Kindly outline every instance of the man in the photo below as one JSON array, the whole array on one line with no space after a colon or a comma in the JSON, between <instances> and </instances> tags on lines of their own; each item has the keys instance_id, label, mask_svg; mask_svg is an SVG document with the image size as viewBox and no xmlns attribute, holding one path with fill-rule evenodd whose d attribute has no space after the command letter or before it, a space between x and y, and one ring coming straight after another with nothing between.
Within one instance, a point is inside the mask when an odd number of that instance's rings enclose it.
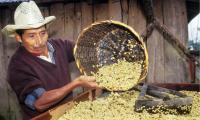
<instances>
[{"instance_id":1,"label":"man","mask_svg":"<svg viewBox=\"0 0 200 120\"><path fill-rule=\"evenodd\" d=\"M24 114L24 119L28 119L35 116L51 107L51 106L56 104L65 98L69 98L73 89L79 86L91 88L97 88L98 86L94 81L94 77L85 76L81 76L77 78L71 82L70 79L69 68L69 63L74 60L73 53L73 45L70 41L54 40L48 40L48 34L46 28L46 24L51 23L56 18L53 16L47 17L44 19L37 5L32 1L28 2L22 2L16 9L14 16L15 25L8 25L1 31L11 37L15 37L16 41L21 43L21 45L12 57L9 65L8 72L8 80L10 84L16 93Z\"/></svg>"}]
</instances>

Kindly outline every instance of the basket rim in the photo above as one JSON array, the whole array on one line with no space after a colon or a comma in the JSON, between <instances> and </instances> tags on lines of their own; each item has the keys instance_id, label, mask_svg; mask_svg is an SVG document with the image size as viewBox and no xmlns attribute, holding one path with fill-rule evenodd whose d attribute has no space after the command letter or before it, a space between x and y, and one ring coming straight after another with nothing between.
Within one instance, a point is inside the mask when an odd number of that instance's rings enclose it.
<instances>
[{"instance_id":1,"label":"basket rim","mask_svg":"<svg viewBox=\"0 0 200 120\"><path fill-rule=\"evenodd\" d=\"M74 56L75 60L75 62L78 68L82 74L86 75L88 74L84 71L84 67L81 64L79 59L76 57L76 53L78 48L77 45L80 41L80 38L85 34L83 33L87 32L87 30L96 25L104 23L108 23L122 26L123 27L124 27L134 34L138 39L139 42L141 42L141 47L143 48L145 56L145 57L144 63L145 62L144 66L145 64L144 69L145 69L143 73L141 75L142 77L137 81L139 81L143 80L147 75L149 62L148 64L148 55L146 46L141 36L130 26L126 24L119 21L111 20L104 20L102 21L98 21L93 23L82 30L79 34L76 41L73 51Z\"/></svg>"}]
</instances>

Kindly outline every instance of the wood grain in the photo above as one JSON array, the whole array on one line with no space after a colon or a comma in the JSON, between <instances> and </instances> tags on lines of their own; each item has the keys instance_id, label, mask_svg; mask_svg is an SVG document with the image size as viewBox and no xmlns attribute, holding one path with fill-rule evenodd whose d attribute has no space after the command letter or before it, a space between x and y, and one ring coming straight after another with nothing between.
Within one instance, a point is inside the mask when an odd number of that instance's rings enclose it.
<instances>
[{"instance_id":1,"label":"wood grain","mask_svg":"<svg viewBox=\"0 0 200 120\"><path fill-rule=\"evenodd\" d=\"M111 20L122 21L122 13L120 0L109 0L109 4L108 2L109 8L109 19Z\"/></svg>"},{"instance_id":2,"label":"wood grain","mask_svg":"<svg viewBox=\"0 0 200 120\"><path fill-rule=\"evenodd\" d=\"M175 50L171 44L165 41L165 49L164 47L165 53L164 51L165 57L165 67L164 65L165 71L165 82L190 82L189 73L189 69L188 64L180 55L177 50ZM182 9L180 5L182 4L186 4L183 2L185 1L179 0L174 1L172 0L165 1L167 0L163 1L164 6L163 7L163 19L164 23L173 34L179 39L181 43L186 43L187 34L185 33L187 24L183 21L184 22L180 22L181 19L185 18L186 14L183 14L181 10Z\"/></svg>"},{"instance_id":3,"label":"wood grain","mask_svg":"<svg viewBox=\"0 0 200 120\"><path fill-rule=\"evenodd\" d=\"M164 63L164 39L162 35L155 29L154 30L152 34L147 40L147 48L149 56L149 67L147 79L147 82L159 82L164 83L165 81L164 76L165 72ZM162 5L162 1L158 0L154 0L153 3L155 3L154 5L154 9L153 9L155 17L156 17L161 21L163 21Z\"/></svg>"}]
</instances>

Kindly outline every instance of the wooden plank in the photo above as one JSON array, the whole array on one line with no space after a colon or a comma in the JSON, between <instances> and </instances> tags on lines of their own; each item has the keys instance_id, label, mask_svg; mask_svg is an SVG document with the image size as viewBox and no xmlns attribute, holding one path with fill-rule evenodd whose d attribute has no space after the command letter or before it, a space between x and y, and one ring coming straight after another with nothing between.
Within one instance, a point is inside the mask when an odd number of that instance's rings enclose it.
<instances>
[{"instance_id":1,"label":"wooden plank","mask_svg":"<svg viewBox=\"0 0 200 120\"><path fill-rule=\"evenodd\" d=\"M181 0L177 0L175 1L171 0L171 1L164 1L164 3L167 3L168 2L168 4L165 5L164 8L163 14L166 15L164 20L164 24L165 22L167 26L174 35L177 36L177 37L183 45L186 45L188 36L187 29L187 19L186 6L185 2ZM175 20L170 22L170 19L171 18L166 18L169 17L167 16L172 17L171 19L175 18L177 19ZM171 13L172 12L174 13Z\"/></svg>"},{"instance_id":2,"label":"wooden plank","mask_svg":"<svg viewBox=\"0 0 200 120\"><path fill-rule=\"evenodd\" d=\"M122 14L122 22L126 24L128 24L128 14L129 12L128 7L129 9L128 4L128 0L121 0L121 4Z\"/></svg>"},{"instance_id":3,"label":"wooden plank","mask_svg":"<svg viewBox=\"0 0 200 120\"><path fill-rule=\"evenodd\" d=\"M181 0L177 0L175 5L176 11L178 11L179 14L176 15L178 16L177 23L179 24L177 29L179 30L177 30L178 34L177 35L181 37L179 37L182 44L186 47L187 47L188 42L187 38L188 40L188 29L187 31L188 27L188 23L187 20L188 22L187 16L186 3Z\"/></svg>"},{"instance_id":4,"label":"wooden plank","mask_svg":"<svg viewBox=\"0 0 200 120\"><path fill-rule=\"evenodd\" d=\"M9 85L6 80L6 74L5 72L3 76L1 76L1 82L3 86L3 90L0 91L4 94L4 95L1 100L2 103L2 101L4 102L1 107L2 108L1 110L0 109L1 113L5 113L5 119L16 120L21 120L22 118L20 111L19 105L16 97L14 93ZM8 71L7 70L7 67L11 57L15 51L18 45L15 41L14 39L8 38L5 36L3 36L2 40L2 44L0 45L3 45L2 49L4 56L1 56L4 61L4 63L3 61L4 66L2 66L5 71L4 72ZM6 9L5 8L2 12L2 21L1 19L2 26L6 26L8 24L13 24L13 16L14 10ZM4 111L1 111L2 109Z\"/></svg>"},{"instance_id":5,"label":"wooden plank","mask_svg":"<svg viewBox=\"0 0 200 120\"><path fill-rule=\"evenodd\" d=\"M146 21L141 9L141 7L139 3L139 0L129 0L129 5L128 3L129 7L128 25L129 25L135 29L137 33L138 32L139 34L143 34L141 33L145 30L146 26Z\"/></svg>"},{"instance_id":6,"label":"wooden plank","mask_svg":"<svg viewBox=\"0 0 200 120\"><path fill-rule=\"evenodd\" d=\"M166 42L164 43L165 45L164 49L165 57L165 80L167 82L190 82L189 73L189 69L188 64L179 54L172 46L170 43ZM181 5L185 4L185 1L180 0L172 1L174 0L165 1L167 0L163 1L164 6L163 9L164 23L175 36L177 36L177 38L181 40L180 42L184 44L187 38L187 34L184 32L187 31L187 24L185 24L185 20L182 21L182 19L185 19L186 14L183 14L182 8ZM183 26L185 27L180 27Z\"/></svg>"},{"instance_id":7,"label":"wooden plank","mask_svg":"<svg viewBox=\"0 0 200 120\"><path fill-rule=\"evenodd\" d=\"M45 6L47 7L42 6L40 7L39 8L42 13L43 17L48 17L49 15L49 7Z\"/></svg>"},{"instance_id":8,"label":"wooden plank","mask_svg":"<svg viewBox=\"0 0 200 120\"><path fill-rule=\"evenodd\" d=\"M163 83L165 82L164 75L165 70L164 65L164 39L162 35L155 29L154 30L151 35L147 40L147 49L149 56L149 68L147 78L147 82L152 83ZM162 1L160 0L153 0L154 5L153 9L155 17L156 17L161 21L163 21L163 15L161 11L162 11Z\"/></svg>"},{"instance_id":9,"label":"wooden plank","mask_svg":"<svg viewBox=\"0 0 200 120\"><path fill-rule=\"evenodd\" d=\"M10 105L9 102L9 98L7 85L6 80L6 75L5 73L2 77L1 81L2 87L2 91L0 92L3 92L4 96L2 98L4 99L1 99L2 105L1 107L3 108L1 112L2 112L5 118L5 119L9 119L10 110L9 109ZM8 42L10 42L13 40L9 38L7 38L4 34L3 37L2 41L3 40L2 42L3 48L4 53L3 51L4 57L3 55L4 64L3 62L4 66L5 72L7 71L7 66L9 62L8 61L10 56L6 55L8 54ZM2 18L3 18L2 21L3 24L1 25L5 26L9 23L12 23L12 18L11 14L12 14L10 10L6 9L4 11L3 9Z\"/></svg>"},{"instance_id":10,"label":"wooden plank","mask_svg":"<svg viewBox=\"0 0 200 120\"><path fill-rule=\"evenodd\" d=\"M5 70L6 67L4 55L4 51L5 52L3 48L4 43L3 39L3 35L4 34L0 33L0 72L1 70L0 75L1 79L5 80L6 68ZM2 24L3 15L1 14L3 14L3 10L1 8L0 11L0 15L1 13L0 20L0 29L3 29L4 26ZM0 82L3 84L0 84L0 85L5 84L1 82L5 82L4 81Z\"/></svg>"},{"instance_id":11,"label":"wooden plank","mask_svg":"<svg viewBox=\"0 0 200 120\"><path fill-rule=\"evenodd\" d=\"M16 95L9 84L7 82L7 80L5 85L7 88L8 99L9 105L8 111L9 115L9 119L12 120L20 120L22 119L21 110L19 105L18 100ZM5 47L7 58L6 69L7 71L8 65L13 54L14 54L17 49L19 45L20 44L16 42L14 38L9 38L11 39L6 39L6 47ZM14 13L15 9L10 9L12 10L8 11L5 13L6 17L7 18L10 20L6 21L8 25L9 24L12 23L13 25L14 21Z\"/></svg>"},{"instance_id":12,"label":"wooden plank","mask_svg":"<svg viewBox=\"0 0 200 120\"><path fill-rule=\"evenodd\" d=\"M75 104L76 103L83 101L89 100L90 95L90 91L84 91L86 92L82 93L74 98L69 100L63 101L64 102L59 105L55 107L50 110L40 114L40 115L37 116L31 119L32 120L56 120L67 111L71 109Z\"/></svg>"},{"instance_id":13,"label":"wooden plank","mask_svg":"<svg viewBox=\"0 0 200 120\"><path fill-rule=\"evenodd\" d=\"M109 6L109 19L111 20L122 21L122 16L121 11L122 13L120 0L109 0L108 6L109 4L108 8Z\"/></svg>"},{"instance_id":14,"label":"wooden plank","mask_svg":"<svg viewBox=\"0 0 200 120\"><path fill-rule=\"evenodd\" d=\"M38 3L50 3L59 2L70 1L72 0L35 0L37 4Z\"/></svg>"},{"instance_id":15,"label":"wooden plank","mask_svg":"<svg viewBox=\"0 0 200 120\"><path fill-rule=\"evenodd\" d=\"M74 36L74 18L75 20L74 16L75 18L74 13L74 3L67 3L69 4L65 4L64 7L65 12L64 27L65 39L67 39L73 41L74 41L73 34Z\"/></svg>"},{"instance_id":16,"label":"wooden plank","mask_svg":"<svg viewBox=\"0 0 200 120\"><path fill-rule=\"evenodd\" d=\"M146 20L148 24L152 22L153 22L154 18L153 8L153 4L152 0L141 0L140 4L141 6L142 11L145 16Z\"/></svg>"},{"instance_id":17,"label":"wooden plank","mask_svg":"<svg viewBox=\"0 0 200 120\"><path fill-rule=\"evenodd\" d=\"M81 3L82 5L81 9L82 19L81 28L82 30L87 27L93 23L93 6L88 4L87 2L83 2Z\"/></svg>"},{"instance_id":18,"label":"wooden plank","mask_svg":"<svg viewBox=\"0 0 200 120\"><path fill-rule=\"evenodd\" d=\"M42 12L43 17L48 17L50 13L49 12L49 7L45 7L44 6L40 7L40 11ZM48 24L46 25L47 29L47 31L51 25ZM49 32L50 31L48 31L48 32Z\"/></svg>"},{"instance_id":19,"label":"wooden plank","mask_svg":"<svg viewBox=\"0 0 200 120\"><path fill-rule=\"evenodd\" d=\"M148 38L147 43L147 48L149 56L149 66L147 78L147 82L154 83L156 82L163 83L165 82L164 77L164 49L163 45L164 41L162 35L155 29L150 37Z\"/></svg>"},{"instance_id":20,"label":"wooden plank","mask_svg":"<svg viewBox=\"0 0 200 120\"><path fill-rule=\"evenodd\" d=\"M4 52L3 45L4 43L2 33L0 33L0 97L3 99L0 99L1 108L0 111L1 115L0 116L5 119L6 117L7 119L8 114L7 116L7 111L4 110L7 110L8 106L8 100L7 102L8 97L7 92L7 88L5 88L6 80L5 82L6 76L6 69L5 69L6 67L4 55L5 50ZM1 30L4 26L2 24L3 15L3 11L4 10L0 9L0 15L1 13L0 20L0 28Z\"/></svg>"},{"instance_id":21,"label":"wooden plank","mask_svg":"<svg viewBox=\"0 0 200 120\"><path fill-rule=\"evenodd\" d=\"M55 3L57 4L52 4L50 7L50 15L52 15L56 16L56 20L52 23L49 29L50 30L49 37L54 38L59 38L64 39L64 5L61 3Z\"/></svg>"},{"instance_id":22,"label":"wooden plank","mask_svg":"<svg viewBox=\"0 0 200 120\"><path fill-rule=\"evenodd\" d=\"M104 20L108 20L109 18L109 12L108 7L108 3L103 3L101 4L95 4L94 7L94 16L93 14L94 20L95 22Z\"/></svg>"},{"instance_id":23,"label":"wooden plank","mask_svg":"<svg viewBox=\"0 0 200 120\"><path fill-rule=\"evenodd\" d=\"M74 14L74 31L73 40L76 41L80 32L81 32L81 24L82 26L81 22L82 20L80 19L82 19L81 15L82 17L81 12L81 3L75 3Z\"/></svg>"},{"instance_id":24,"label":"wooden plank","mask_svg":"<svg viewBox=\"0 0 200 120\"><path fill-rule=\"evenodd\" d=\"M200 91L199 87L200 85L200 84L190 83L154 83L149 85L159 86L158 87L166 88L178 91L184 90L191 91Z\"/></svg>"},{"instance_id":25,"label":"wooden plank","mask_svg":"<svg viewBox=\"0 0 200 120\"><path fill-rule=\"evenodd\" d=\"M154 24L155 22L156 30L157 28L162 35L163 33L163 36L165 39L166 40L177 50L182 57L188 60L189 59L195 61L195 59L198 65L199 62L195 57L190 54L188 49L181 43L179 39L175 38L177 37L173 35L166 25L159 23L161 22L157 19L155 19Z\"/></svg>"},{"instance_id":26,"label":"wooden plank","mask_svg":"<svg viewBox=\"0 0 200 120\"><path fill-rule=\"evenodd\" d=\"M174 113L172 111L176 110L178 114L184 114L182 113L186 114L190 113L192 105L192 97L187 97L185 98L174 98L166 101L162 100L150 100L142 99L136 100L135 110L136 109L138 111L142 112L144 109L149 112L157 113L159 111L156 111L156 112L151 109L155 109L155 107L157 107L161 105L162 106L166 106L160 109L163 111L166 111L172 114ZM190 107L190 109L188 108L189 109L184 109L184 110L180 108L180 106L183 107ZM142 108L144 105L145 107L142 110Z\"/></svg>"},{"instance_id":27,"label":"wooden plank","mask_svg":"<svg viewBox=\"0 0 200 120\"><path fill-rule=\"evenodd\" d=\"M3 36L4 45L5 55L4 53L5 57L5 62L7 68L8 65L11 57L18 47L19 45L15 40L14 38L10 38L6 36ZM4 16L5 14L4 19L5 17L3 24L5 26L8 24L13 24L14 22L13 17L14 19L14 10L11 11L10 9L6 9L4 12Z\"/></svg>"}]
</instances>

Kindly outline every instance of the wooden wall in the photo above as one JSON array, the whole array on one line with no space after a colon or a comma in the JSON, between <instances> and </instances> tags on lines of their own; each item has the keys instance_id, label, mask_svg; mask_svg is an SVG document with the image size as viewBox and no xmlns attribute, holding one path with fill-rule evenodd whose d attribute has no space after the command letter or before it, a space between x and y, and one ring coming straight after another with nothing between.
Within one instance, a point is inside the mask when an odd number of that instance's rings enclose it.
<instances>
[{"instance_id":1,"label":"wooden wall","mask_svg":"<svg viewBox=\"0 0 200 120\"><path fill-rule=\"evenodd\" d=\"M89 5L85 2L73 3L57 3L40 6L41 11L45 16L54 15L57 17L56 21L49 26L49 34L51 38L61 38L76 41L78 35L82 29L94 22L109 19L121 21L131 26L140 34L146 29L147 24L145 18L138 0L109 0L109 2L100 4ZM147 78L147 82L160 82L164 83L173 82L190 82L189 70L187 62L181 58L177 51L169 44L157 30L154 30L151 36L147 40L147 47L149 55L149 70ZM0 105L1 103L0 111L0 115L4 116L7 119L20 119L19 109L15 95L6 81L6 72L9 61L10 58L16 49L18 45L14 39L8 38L0 34L0 90ZM186 6L184 0L153 0L155 14L158 19L169 28L170 32L171 31L185 46L187 42L187 27ZM1 30L6 24L13 23L13 12L16 8L10 7L6 9L0 7L0 26Z\"/></svg>"},{"instance_id":2,"label":"wooden wall","mask_svg":"<svg viewBox=\"0 0 200 120\"><path fill-rule=\"evenodd\" d=\"M166 41L160 33L156 30L154 30L152 35L151 35L147 41L147 45L149 57L149 71L147 79L148 82L162 82L166 83L171 82L190 82L190 78L188 65L187 61L185 61L171 45L171 44ZM154 7L154 11L155 15L160 21L161 22L166 25L173 34L175 36L179 39L182 44L187 45L187 22L186 11L185 2L181 0L162 0L164 1L158 0L153 0L154 4L155 3Z\"/></svg>"}]
</instances>

